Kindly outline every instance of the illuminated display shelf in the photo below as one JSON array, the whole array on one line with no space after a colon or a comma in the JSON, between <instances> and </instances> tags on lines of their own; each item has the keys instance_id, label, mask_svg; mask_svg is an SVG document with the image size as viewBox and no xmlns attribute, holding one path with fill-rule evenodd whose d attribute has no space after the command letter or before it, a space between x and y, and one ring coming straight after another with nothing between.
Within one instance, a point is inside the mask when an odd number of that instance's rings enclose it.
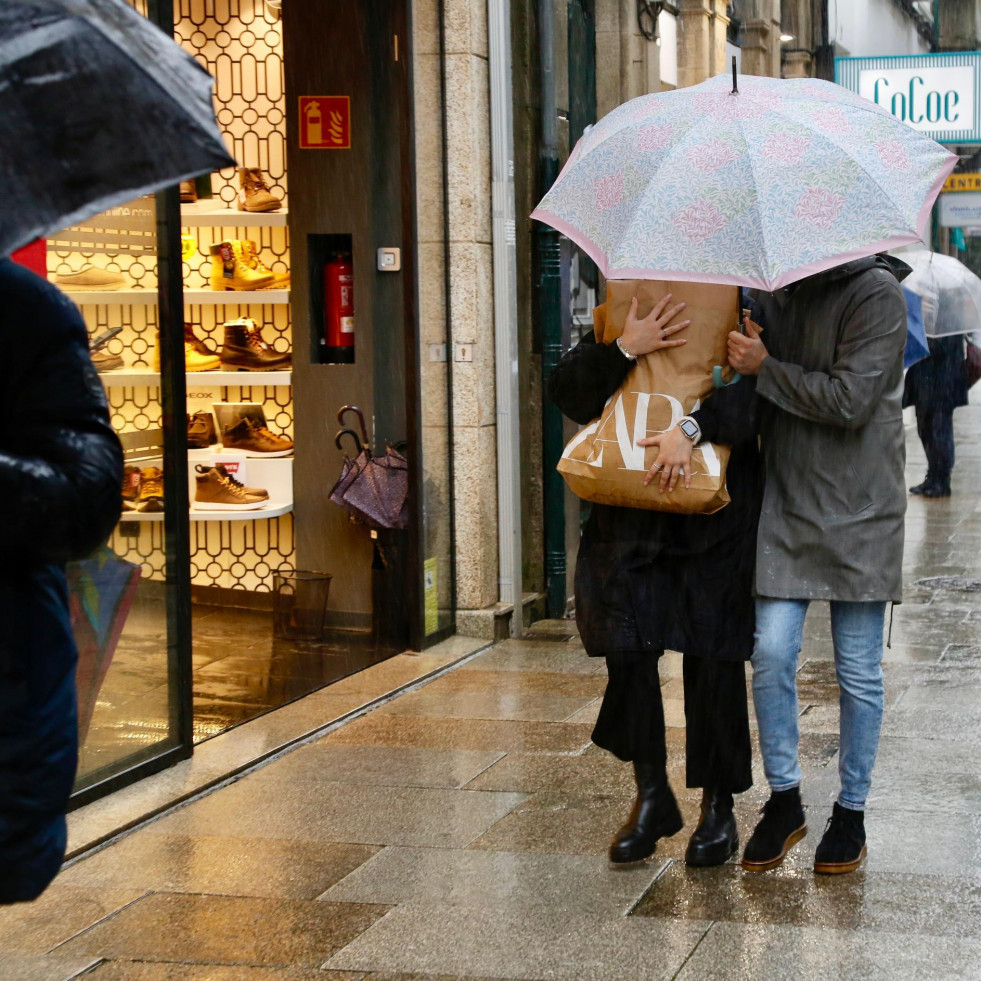
<instances>
[{"instance_id":1,"label":"illuminated display shelf","mask_svg":"<svg viewBox=\"0 0 981 981\"><path fill-rule=\"evenodd\" d=\"M212 521L254 521L274 518L293 512L293 502L287 502L271 500L265 508L247 511L212 511L196 510L192 507L189 512L191 522ZM126 511L120 516L120 523L132 521L141 523L148 522L162 522L166 516L165 512L158 512L146 513L136 511L132 512Z\"/></svg>"},{"instance_id":2,"label":"illuminated display shelf","mask_svg":"<svg viewBox=\"0 0 981 981\"><path fill-rule=\"evenodd\" d=\"M229 228L262 227L286 227L288 212L284 209L273 212L258 213L241 211L236 209L215 207L212 202L199 202L195 204L182 204L181 209L181 222L184 227L225 227Z\"/></svg>"},{"instance_id":3,"label":"illuminated display shelf","mask_svg":"<svg viewBox=\"0 0 981 981\"><path fill-rule=\"evenodd\" d=\"M218 291L207 289L201 290L184 290L184 303L215 306L276 305L284 305L290 303L290 289L275 289L244 291ZM156 305L158 298L157 289L81 290L63 289L64 294L78 305Z\"/></svg>"},{"instance_id":4,"label":"illuminated display shelf","mask_svg":"<svg viewBox=\"0 0 981 981\"><path fill-rule=\"evenodd\" d=\"M292 384L292 370L272 371L231 371L213 370L211 371L186 372L186 377L189 384L219 385L223 387L288 386ZM121 368L102 372L99 376L107 387L142 386L159 387L160 373L146 369L130 368Z\"/></svg>"}]
</instances>

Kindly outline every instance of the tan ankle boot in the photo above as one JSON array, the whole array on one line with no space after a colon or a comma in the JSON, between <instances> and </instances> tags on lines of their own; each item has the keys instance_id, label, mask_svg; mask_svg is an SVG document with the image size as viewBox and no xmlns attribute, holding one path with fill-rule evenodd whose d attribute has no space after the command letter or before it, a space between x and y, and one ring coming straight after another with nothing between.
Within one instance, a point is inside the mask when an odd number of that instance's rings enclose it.
<instances>
[{"instance_id":1,"label":"tan ankle boot","mask_svg":"<svg viewBox=\"0 0 981 981\"><path fill-rule=\"evenodd\" d=\"M264 264L259 256L256 242L248 239L241 242L243 253L243 258L249 268L259 273L273 275L276 286L285 288L290 285L290 273L275 273Z\"/></svg>"},{"instance_id":2,"label":"tan ankle boot","mask_svg":"<svg viewBox=\"0 0 981 981\"><path fill-rule=\"evenodd\" d=\"M276 276L268 270L264 272L250 267L243 242L238 240L226 240L210 247L209 251L212 262L210 285L213 290L255 290L275 285Z\"/></svg>"},{"instance_id":3,"label":"tan ankle boot","mask_svg":"<svg viewBox=\"0 0 981 981\"><path fill-rule=\"evenodd\" d=\"M271 193L259 168L242 168L238 170L240 187L238 203L238 210L250 212L269 212L279 210L282 201Z\"/></svg>"}]
</instances>

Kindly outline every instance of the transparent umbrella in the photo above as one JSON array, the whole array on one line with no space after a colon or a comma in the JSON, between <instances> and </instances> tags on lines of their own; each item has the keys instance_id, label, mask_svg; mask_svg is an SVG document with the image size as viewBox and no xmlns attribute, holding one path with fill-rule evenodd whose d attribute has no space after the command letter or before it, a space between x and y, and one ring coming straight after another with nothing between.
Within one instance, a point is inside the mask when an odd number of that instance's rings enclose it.
<instances>
[{"instance_id":1,"label":"transparent umbrella","mask_svg":"<svg viewBox=\"0 0 981 981\"><path fill-rule=\"evenodd\" d=\"M920 297L924 327L928 338L956 334L971 334L981 330L981 279L955 257L922 249L913 251L902 251L901 258L914 270L902 284L905 288Z\"/></svg>"},{"instance_id":2,"label":"transparent umbrella","mask_svg":"<svg viewBox=\"0 0 981 981\"><path fill-rule=\"evenodd\" d=\"M0 257L49 232L69 226L106 209L190 177L235 164L226 151L213 112L211 97L212 79L202 67L162 31L121 0L1 0L0 11L0 182L10 206L0 209Z\"/></svg>"}]
</instances>

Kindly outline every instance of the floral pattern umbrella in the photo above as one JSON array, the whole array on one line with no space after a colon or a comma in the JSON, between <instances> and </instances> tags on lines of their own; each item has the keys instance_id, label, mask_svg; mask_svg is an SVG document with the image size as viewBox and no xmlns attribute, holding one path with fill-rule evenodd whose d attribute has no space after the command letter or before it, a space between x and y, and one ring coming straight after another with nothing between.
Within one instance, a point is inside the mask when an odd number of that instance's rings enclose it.
<instances>
[{"instance_id":1,"label":"floral pattern umbrella","mask_svg":"<svg viewBox=\"0 0 981 981\"><path fill-rule=\"evenodd\" d=\"M696 281L756 287L771 291L842 262L920 240L926 232L931 208L957 157L867 100L833 83L812 79L784 80L741 75L734 93L731 75L719 75L697 86L637 98L618 107L582 136L556 182L531 215L564 233L594 259L606 278Z\"/></svg>"}]
</instances>

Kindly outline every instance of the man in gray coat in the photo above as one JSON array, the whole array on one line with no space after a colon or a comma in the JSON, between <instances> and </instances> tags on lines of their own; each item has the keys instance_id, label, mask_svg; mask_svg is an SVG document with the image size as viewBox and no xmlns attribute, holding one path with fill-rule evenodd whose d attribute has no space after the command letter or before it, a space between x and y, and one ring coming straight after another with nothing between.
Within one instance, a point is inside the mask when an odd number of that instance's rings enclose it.
<instances>
[{"instance_id":1,"label":"man in gray coat","mask_svg":"<svg viewBox=\"0 0 981 981\"><path fill-rule=\"evenodd\" d=\"M743 856L743 869L757 871L775 867L807 832L800 794L799 740L796 672L805 616L811 600L829 600L836 672L840 690L840 793L815 857L815 872L842 873L856 869L865 856L864 810L877 749L884 700L881 664L885 605L900 600L906 497L904 481L905 446L901 404L907 309L898 282L910 269L891 257L875 256L850 262L758 298L766 341L751 323L745 335L734 331L729 338L729 361L739 373L756 376L766 483L758 536L753 690L763 761L772 794Z\"/></svg>"}]
</instances>

